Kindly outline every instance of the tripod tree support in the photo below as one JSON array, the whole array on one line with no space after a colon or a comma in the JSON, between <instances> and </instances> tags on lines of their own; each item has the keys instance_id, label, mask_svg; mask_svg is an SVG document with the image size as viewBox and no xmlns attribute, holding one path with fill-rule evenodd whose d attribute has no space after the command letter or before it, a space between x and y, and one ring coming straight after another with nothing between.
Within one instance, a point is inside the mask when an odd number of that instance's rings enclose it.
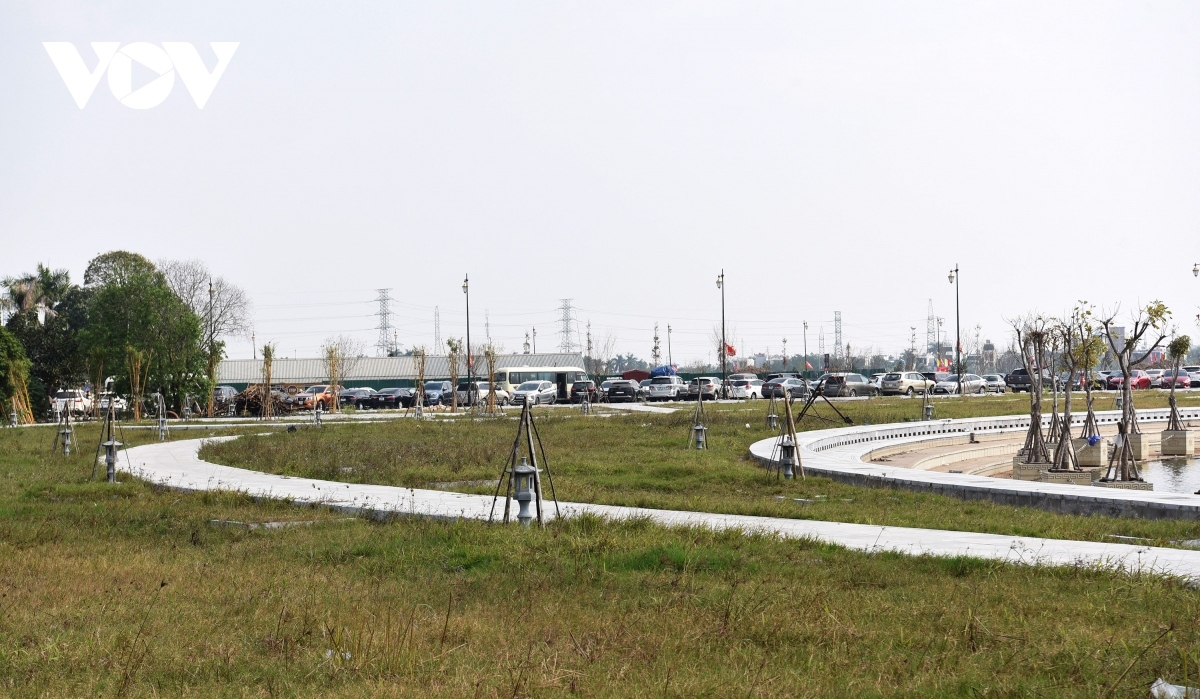
<instances>
[{"instance_id":1,"label":"tripod tree support","mask_svg":"<svg viewBox=\"0 0 1200 699\"><path fill-rule=\"evenodd\" d=\"M489 522L493 521L501 486L505 487L505 501L502 521L507 524L511 516L511 504L515 498L520 508L518 518L524 526L529 523L528 508L530 504L535 506L539 527L545 527L543 499L540 474L544 470L550 486L556 517L561 517L552 475L544 447L532 415L530 400L524 402L516 436L509 456L500 475L489 516Z\"/></svg>"}]
</instances>

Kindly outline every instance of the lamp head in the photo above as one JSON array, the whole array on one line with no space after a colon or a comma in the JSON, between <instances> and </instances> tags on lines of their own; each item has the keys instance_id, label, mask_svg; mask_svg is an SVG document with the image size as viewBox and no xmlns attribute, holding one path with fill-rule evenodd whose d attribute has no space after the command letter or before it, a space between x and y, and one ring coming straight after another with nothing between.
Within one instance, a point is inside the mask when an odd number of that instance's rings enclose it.
<instances>
[{"instance_id":1,"label":"lamp head","mask_svg":"<svg viewBox=\"0 0 1200 699\"><path fill-rule=\"evenodd\" d=\"M955 280L955 272L956 271L952 270L949 273L948 278L950 283L953 284Z\"/></svg>"},{"instance_id":2,"label":"lamp head","mask_svg":"<svg viewBox=\"0 0 1200 699\"><path fill-rule=\"evenodd\" d=\"M1196 263L1198 264L1195 264L1192 271L1194 276L1200 277L1200 263Z\"/></svg>"},{"instance_id":3,"label":"lamp head","mask_svg":"<svg viewBox=\"0 0 1200 699\"><path fill-rule=\"evenodd\" d=\"M464 275L464 280L462 286L463 294L468 293L469 283L468 277Z\"/></svg>"}]
</instances>

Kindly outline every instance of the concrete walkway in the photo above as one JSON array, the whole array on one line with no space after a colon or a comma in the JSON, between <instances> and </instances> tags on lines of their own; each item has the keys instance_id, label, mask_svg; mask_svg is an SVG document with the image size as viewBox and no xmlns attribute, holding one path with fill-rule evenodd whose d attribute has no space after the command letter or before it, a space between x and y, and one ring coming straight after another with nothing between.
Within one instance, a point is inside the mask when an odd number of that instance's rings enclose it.
<instances>
[{"instance_id":1,"label":"concrete walkway","mask_svg":"<svg viewBox=\"0 0 1200 699\"><path fill-rule=\"evenodd\" d=\"M772 534L791 539L808 538L863 551L894 551L913 555L966 556L1025 564L1074 565L1173 575L1200 581L1200 551L1137 546L1122 544L1017 537L977 533L839 523L817 521L608 506L577 503L559 503L564 517L586 513L612 519L644 518L665 526L701 526L716 530L734 529ZM136 476L167 487L186 491L223 490L239 491L255 497L285 498L300 505L323 505L344 512L370 517L415 516L454 519L487 519L492 502L491 497L387 486L353 484L280 476L204 462L197 455L203 440L188 440L139 446L128 450L129 466L121 459L122 470L129 470ZM547 510L553 515L553 503L547 503Z\"/></svg>"}]
</instances>

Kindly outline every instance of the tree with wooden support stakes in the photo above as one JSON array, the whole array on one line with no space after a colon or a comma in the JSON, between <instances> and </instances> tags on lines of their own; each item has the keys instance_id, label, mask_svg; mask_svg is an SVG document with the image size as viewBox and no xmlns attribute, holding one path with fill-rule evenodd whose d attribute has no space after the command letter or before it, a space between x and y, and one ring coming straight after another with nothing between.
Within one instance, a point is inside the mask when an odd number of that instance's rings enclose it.
<instances>
[{"instance_id":1,"label":"tree with wooden support stakes","mask_svg":"<svg viewBox=\"0 0 1200 699\"><path fill-rule=\"evenodd\" d=\"M548 479L555 508L555 517L561 517L551 470L545 454L544 446L532 416L531 401L526 400L523 404L517 432L513 445L498 482L489 516L489 522L493 521L501 487L505 487L505 499L503 522L508 524L511 513L511 503L515 499L519 506L518 518L523 526L527 526L532 517L529 513L529 506L535 506L537 523L543 527L545 523L540 473L544 471Z\"/></svg>"},{"instance_id":2,"label":"tree with wooden support stakes","mask_svg":"<svg viewBox=\"0 0 1200 699\"><path fill-rule=\"evenodd\" d=\"M1171 381L1169 397L1170 412L1167 429L1161 433L1161 453L1165 456L1193 456L1195 448L1194 435L1186 429L1178 410L1175 393L1177 378L1184 373L1180 368L1191 349L1190 336L1183 335L1175 338L1168 344L1168 356L1172 363L1172 368L1167 376Z\"/></svg>"},{"instance_id":3,"label":"tree with wooden support stakes","mask_svg":"<svg viewBox=\"0 0 1200 699\"><path fill-rule=\"evenodd\" d=\"M1077 306L1068 317L1055 323L1051 329L1055 346L1059 349L1058 360L1067 373L1067 378L1064 388L1063 411L1061 420L1052 421L1051 426L1054 448L1052 472L1079 472L1080 470L1071 431L1072 413L1072 383L1081 362L1079 350L1085 339L1082 333L1081 318L1085 310ZM1057 418L1057 405L1055 405L1055 415Z\"/></svg>"},{"instance_id":4,"label":"tree with wooden support stakes","mask_svg":"<svg viewBox=\"0 0 1200 699\"><path fill-rule=\"evenodd\" d=\"M1109 459L1108 469L1102 483L1143 483L1137 467L1137 456L1144 456L1146 449L1138 426L1133 400L1131 378L1133 369L1145 363L1168 336L1167 326L1172 312L1160 301L1154 301L1132 313L1130 331L1120 338L1115 325L1118 310L1114 311L1100 321L1105 333L1105 338L1122 372L1122 414L1118 429L1118 443ZM1147 348L1138 356L1134 356L1142 344ZM1139 454L1135 454L1135 443L1138 448Z\"/></svg>"},{"instance_id":5,"label":"tree with wooden support stakes","mask_svg":"<svg viewBox=\"0 0 1200 699\"><path fill-rule=\"evenodd\" d=\"M1074 350L1075 363L1081 375L1081 383L1085 394L1086 414L1079 437L1084 445L1075 448L1077 463L1090 466L1101 466L1107 464L1107 442L1101 438L1094 408L1094 394L1095 370L1106 352L1105 341L1099 336L1097 327L1094 322L1094 312L1090 304L1081 303L1073 315L1077 329L1077 343Z\"/></svg>"},{"instance_id":6,"label":"tree with wooden support stakes","mask_svg":"<svg viewBox=\"0 0 1200 699\"><path fill-rule=\"evenodd\" d=\"M1049 321L1041 315L1031 315L1010 322L1014 330L1021 355L1022 364L1029 377L1030 411L1030 424L1024 444L1019 453L1021 463L1028 464L1051 464L1051 458L1042 428L1042 372L1045 366L1045 349L1049 334Z\"/></svg>"}]
</instances>

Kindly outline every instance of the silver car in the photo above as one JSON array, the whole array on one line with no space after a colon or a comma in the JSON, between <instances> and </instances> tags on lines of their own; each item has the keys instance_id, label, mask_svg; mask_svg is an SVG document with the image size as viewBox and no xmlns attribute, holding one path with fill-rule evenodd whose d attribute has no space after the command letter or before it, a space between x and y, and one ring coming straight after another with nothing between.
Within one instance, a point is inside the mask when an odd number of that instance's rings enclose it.
<instances>
[{"instance_id":1,"label":"silver car","mask_svg":"<svg viewBox=\"0 0 1200 699\"><path fill-rule=\"evenodd\" d=\"M989 392L994 392L1000 394L1006 393L1007 389L1007 386L1002 375L996 374L989 374L981 376L986 383L986 390Z\"/></svg>"},{"instance_id":2,"label":"silver car","mask_svg":"<svg viewBox=\"0 0 1200 699\"><path fill-rule=\"evenodd\" d=\"M982 377L972 374L964 374L962 377L961 390L963 394L977 393L981 394L987 392L987 383ZM934 389L934 393L954 394L959 392L959 379L957 374L951 374L936 383Z\"/></svg>"},{"instance_id":3,"label":"silver car","mask_svg":"<svg viewBox=\"0 0 1200 699\"><path fill-rule=\"evenodd\" d=\"M527 381L517 387L512 398L513 404L520 405L529 400L532 405L551 404L557 402L558 392L556 385L549 381Z\"/></svg>"},{"instance_id":4,"label":"silver car","mask_svg":"<svg viewBox=\"0 0 1200 699\"><path fill-rule=\"evenodd\" d=\"M686 397L688 392L687 384L677 374L667 376L660 376L650 379L648 401L661 401L676 400Z\"/></svg>"}]
</instances>

